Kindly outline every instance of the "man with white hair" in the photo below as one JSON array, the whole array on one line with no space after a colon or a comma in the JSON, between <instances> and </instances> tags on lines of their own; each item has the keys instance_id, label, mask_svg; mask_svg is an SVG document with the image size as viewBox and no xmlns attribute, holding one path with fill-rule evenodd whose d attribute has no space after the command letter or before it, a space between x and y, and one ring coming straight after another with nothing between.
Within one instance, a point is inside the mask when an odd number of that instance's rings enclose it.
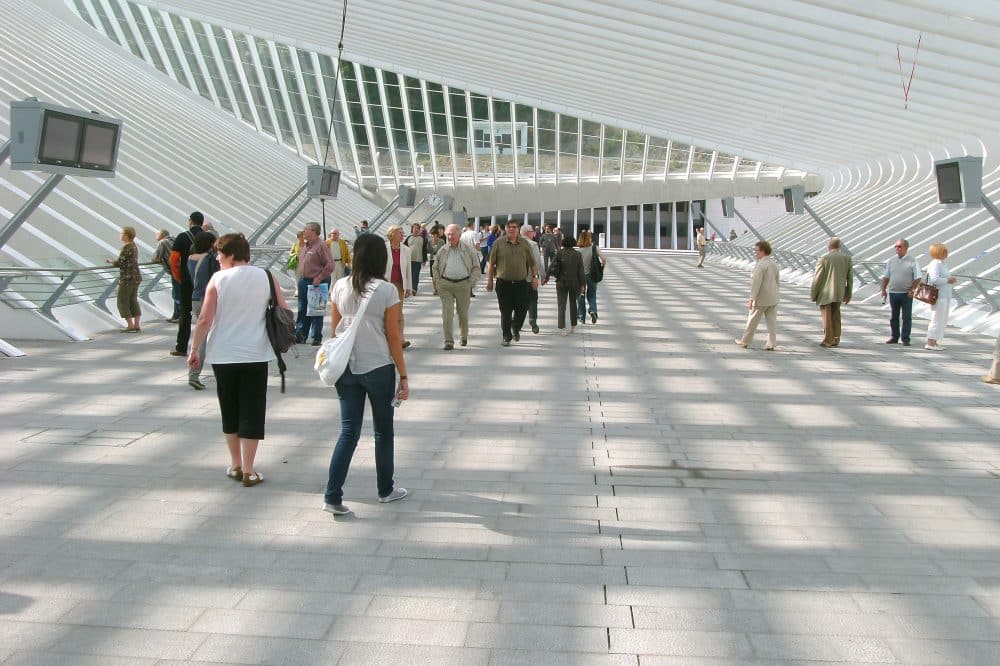
<instances>
[{"instance_id":1,"label":"man with white hair","mask_svg":"<svg viewBox=\"0 0 1000 666\"><path fill-rule=\"evenodd\" d=\"M538 287L547 283L547 275L541 275L540 281L535 283L530 286L528 294L528 321L531 329L534 334L539 334L539 329L537 322L538 298ZM527 242L540 273L543 262L540 249L538 243L534 241L535 231L532 225L525 223L520 230L521 235Z\"/></svg>"},{"instance_id":2,"label":"man with white hair","mask_svg":"<svg viewBox=\"0 0 1000 666\"><path fill-rule=\"evenodd\" d=\"M442 305L442 320L444 339L444 350L454 350L454 313L458 313L461 346L466 346L468 341L468 317L471 291L481 274L479 267L479 259L474 249L460 240L461 230L457 224L451 224L446 227L445 233L446 241L437 252L432 267L432 273Z\"/></svg>"}]
</instances>

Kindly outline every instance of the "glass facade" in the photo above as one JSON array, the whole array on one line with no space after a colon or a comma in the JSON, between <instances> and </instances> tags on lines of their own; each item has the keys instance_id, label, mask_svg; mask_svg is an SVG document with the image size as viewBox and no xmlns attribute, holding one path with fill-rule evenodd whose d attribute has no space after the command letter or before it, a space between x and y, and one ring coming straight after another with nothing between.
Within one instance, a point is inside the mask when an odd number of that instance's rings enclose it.
<instances>
[{"instance_id":1,"label":"glass facade","mask_svg":"<svg viewBox=\"0 0 1000 666\"><path fill-rule=\"evenodd\" d=\"M394 190L401 183L423 186L486 187L512 183L555 183L696 180L774 179L795 174L782 168L676 142L630 130L375 68L361 63L341 61L339 83L336 74L336 58L125 0L66 0L82 19L115 43L259 131L275 138L308 161L335 165L362 188Z\"/></svg>"}]
</instances>

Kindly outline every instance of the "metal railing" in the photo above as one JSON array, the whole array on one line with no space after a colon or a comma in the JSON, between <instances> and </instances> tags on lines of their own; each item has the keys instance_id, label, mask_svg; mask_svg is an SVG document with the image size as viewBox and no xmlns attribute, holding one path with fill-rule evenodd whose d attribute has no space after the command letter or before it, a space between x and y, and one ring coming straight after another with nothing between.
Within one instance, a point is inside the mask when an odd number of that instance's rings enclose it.
<instances>
[{"instance_id":1,"label":"metal railing","mask_svg":"<svg viewBox=\"0 0 1000 666\"><path fill-rule=\"evenodd\" d=\"M93 266L89 267L41 268L0 267L0 300L12 308L38 311L50 319L56 319L52 309L77 304L91 304L112 315L106 303L115 295L119 281L120 269L109 266ZM148 301L152 292L170 289L172 284L168 270L158 263L140 264L143 280L139 296ZM289 251L272 246L251 247L251 264L271 269L279 260L283 268Z\"/></svg>"},{"instance_id":2,"label":"metal railing","mask_svg":"<svg viewBox=\"0 0 1000 666\"><path fill-rule=\"evenodd\" d=\"M952 273L957 281L952 288L952 296L959 306L982 306L988 308L990 313L1000 311L1000 267L996 267L988 277ZM746 262L751 265L756 261L755 247L723 242L709 242L707 250L710 256ZM804 274L812 274L820 256L783 251L774 251L771 255L782 269L798 271ZM860 288L869 285L879 285L885 266L885 262L864 262L856 261L853 265L853 272Z\"/></svg>"}]
</instances>

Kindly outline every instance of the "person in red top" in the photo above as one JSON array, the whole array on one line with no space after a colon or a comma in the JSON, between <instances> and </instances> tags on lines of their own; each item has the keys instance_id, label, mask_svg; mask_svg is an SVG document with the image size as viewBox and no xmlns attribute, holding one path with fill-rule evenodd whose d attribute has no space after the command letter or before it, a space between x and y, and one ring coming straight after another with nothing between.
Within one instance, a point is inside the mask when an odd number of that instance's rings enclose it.
<instances>
[{"instance_id":1,"label":"person in red top","mask_svg":"<svg viewBox=\"0 0 1000 666\"><path fill-rule=\"evenodd\" d=\"M398 225L391 225L387 232L387 242L388 260L384 279L396 286L400 302L413 295L410 247L403 243L403 229ZM403 339L402 348L410 347L410 342L403 337L404 321L403 310L400 306L399 313L399 326L400 334Z\"/></svg>"},{"instance_id":2,"label":"person in red top","mask_svg":"<svg viewBox=\"0 0 1000 666\"><path fill-rule=\"evenodd\" d=\"M321 229L318 223L310 222L305 225L299 253L298 270L299 275L298 294L298 308L296 328L296 338L299 343L304 343L306 339L312 332L312 346L320 346L322 338L323 315L307 316L309 285L318 286L322 284L330 285L330 277L334 270L335 266L330 249L321 238Z\"/></svg>"},{"instance_id":3,"label":"person in red top","mask_svg":"<svg viewBox=\"0 0 1000 666\"><path fill-rule=\"evenodd\" d=\"M188 269L188 259L194 239L201 232L204 221L204 215L200 212L196 211L191 213L188 220L189 226L188 230L179 234L174 241L170 255L170 267L173 278L180 283L180 301L177 334L175 348L169 352L172 356L187 357L191 333L193 280Z\"/></svg>"}]
</instances>

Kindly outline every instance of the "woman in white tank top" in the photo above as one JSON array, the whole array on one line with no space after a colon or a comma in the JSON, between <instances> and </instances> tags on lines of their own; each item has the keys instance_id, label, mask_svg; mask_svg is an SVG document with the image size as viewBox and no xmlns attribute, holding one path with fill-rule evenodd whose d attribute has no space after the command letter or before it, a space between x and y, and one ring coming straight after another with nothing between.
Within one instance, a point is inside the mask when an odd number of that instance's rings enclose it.
<instances>
[{"instance_id":1,"label":"woman in white tank top","mask_svg":"<svg viewBox=\"0 0 1000 666\"><path fill-rule=\"evenodd\" d=\"M206 363L211 364L216 380L224 433L231 459L226 475L248 487L263 482L263 476L254 469L254 460L259 442L264 436L268 363L275 358L265 327L265 312L270 296L268 271L249 265L250 247L243 234L225 234L215 244L221 269L213 275L206 289L188 360L190 368L200 368L199 347L207 339ZM286 307L283 293L278 288L275 292L279 307Z\"/></svg>"}]
</instances>

